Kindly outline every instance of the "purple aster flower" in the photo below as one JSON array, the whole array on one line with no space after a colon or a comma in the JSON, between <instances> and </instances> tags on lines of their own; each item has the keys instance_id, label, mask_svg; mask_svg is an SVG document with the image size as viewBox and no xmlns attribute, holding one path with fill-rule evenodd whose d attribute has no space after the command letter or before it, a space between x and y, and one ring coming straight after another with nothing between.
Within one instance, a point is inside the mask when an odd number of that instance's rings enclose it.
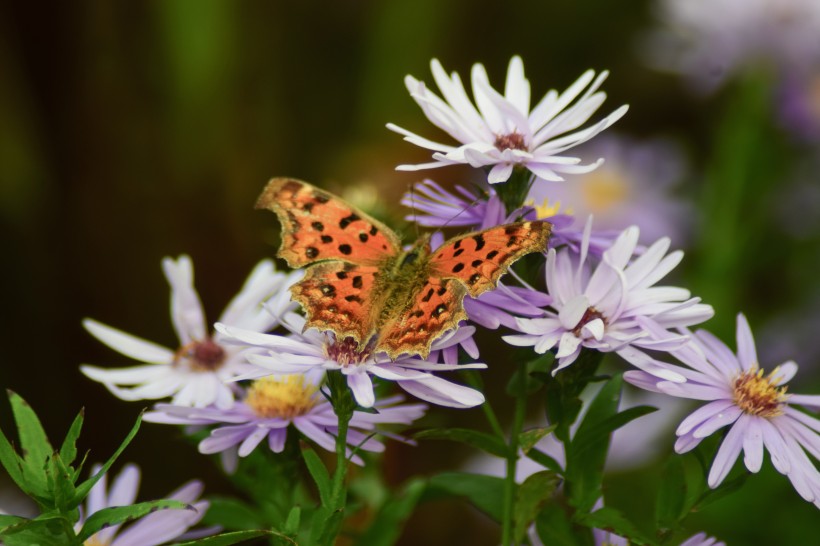
<instances>
[{"instance_id":1,"label":"purple aster flower","mask_svg":"<svg viewBox=\"0 0 820 546\"><path fill-rule=\"evenodd\" d=\"M289 426L293 425L297 430L326 450L333 452L338 431L338 419L331 404L320 391L325 372L314 369L304 374L272 375L253 381L242 400L226 410L215 407L199 408L159 404L144 416L146 421L170 424L203 425L217 425L199 445L199 451L205 454L222 453L226 469L231 472L236 468L236 456L247 457L265 438L271 451L278 453L283 451ZM349 446L379 453L384 450L384 444L369 436L379 424L409 424L424 415L426 404L399 404L403 397L396 396L373 403L378 413L353 412L347 437ZM352 461L362 465L361 458L353 454Z\"/></svg>"},{"instance_id":2,"label":"purple aster flower","mask_svg":"<svg viewBox=\"0 0 820 546\"><path fill-rule=\"evenodd\" d=\"M768 451L775 469L788 477L799 494L806 500L820 507L820 473L805 452L816 458L820 457L820 420L798 410L796 406L801 405L816 410L820 409L820 395L787 394L786 383L797 373L797 365L792 361L785 362L766 375L759 365L753 335L742 313L737 320L737 353L733 353L727 346L711 334L702 330L695 333L689 344L670 352L688 368L661 363L687 379L685 383L671 383L638 371L626 372L625 379L636 386L677 397L701 400L708 402L684 419L678 427L675 449L680 454L695 448L704 438L725 427L730 427L721 444L708 475L708 485L714 489L725 479L742 450L746 468L754 474L760 470L763 460L764 449ZM658 339L670 335L652 325L646 325Z\"/></svg>"},{"instance_id":3,"label":"purple aster flower","mask_svg":"<svg viewBox=\"0 0 820 546\"><path fill-rule=\"evenodd\" d=\"M468 96L457 73L448 77L438 60L432 59L431 66L434 78L444 99L430 92L424 83L408 75L405 83L411 95L431 122L462 144L455 146L434 142L392 124L386 125L389 129L404 135L406 141L434 151L433 162L417 165L401 165L397 169L413 171L456 164L468 164L475 168L490 167L488 183L507 182L515 166L525 167L538 178L554 181L564 180L558 173L577 174L595 169L603 160L584 165L579 158L563 155L567 150L592 138L622 117L629 107L623 106L590 127L580 129L603 103L606 97L605 93L597 90L609 73L605 71L596 77L592 70L587 71L562 94L552 89L532 110L530 103L530 85L524 74L523 61L516 55L510 62L503 96L492 88L485 70L481 64L474 64L472 71L472 88L476 107Z\"/></svg>"},{"instance_id":4,"label":"purple aster flower","mask_svg":"<svg viewBox=\"0 0 820 546\"><path fill-rule=\"evenodd\" d=\"M517 318L517 329L524 334L503 336L506 342L519 346L532 346L538 354L557 347L558 366L553 373L573 364L583 347L604 352L616 352L634 366L672 381L683 381L683 377L656 363L637 348L665 351L678 347L686 340L684 336L659 339L652 338L638 320L641 316L665 329L700 323L713 315L712 306L699 303L699 298L691 298L687 289L654 285L666 275L682 260L683 254L680 250L666 255L670 243L668 238L660 239L640 256L634 257L640 230L634 226L624 230L593 270L587 264L589 234L592 226L589 219L579 257L567 249L549 250L546 268L546 283L552 301L541 318Z\"/></svg>"},{"instance_id":5,"label":"purple aster flower","mask_svg":"<svg viewBox=\"0 0 820 546\"><path fill-rule=\"evenodd\" d=\"M668 235L673 241L680 242L684 237L689 208L681 199L671 193L675 185L681 182L685 173L682 153L672 142L658 139L642 142L608 133L579 147L578 153L583 157L606 157L606 162L594 171L576 176L571 184L543 184L534 186L529 194L536 204L546 200L551 203L560 203L563 209L577 218L584 219L591 215L595 217L596 230L622 230L625 226L636 225L640 228L642 241L651 242Z\"/></svg>"},{"instance_id":6,"label":"purple aster flower","mask_svg":"<svg viewBox=\"0 0 820 546\"><path fill-rule=\"evenodd\" d=\"M198 500L204 488L200 481L191 481L170 494L165 498L190 504L194 509L170 509L158 511L147 515L129 524L122 530L122 524L114 525L101 530L85 541L86 546L155 546L168 543L176 539L185 540L210 535L219 529L213 528L187 533L188 529L199 522L209 507L208 501ZM135 502L140 480L140 471L136 465L127 464L113 482L109 490L107 486L107 476L103 476L91 489L77 526L79 530L89 516L105 508L130 505ZM101 465L95 465L92 471L92 475L100 471Z\"/></svg>"},{"instance_id":7,"label":"purple aster flower","mask_svg":"<svg viewBox=\"0 0 820 546\"><path fill-rule=\"evenodd\" d=\"M281 323L293 333L289 336L269 335L217 323L215 327L218 332L240 344L262 349L247 356L249 362L257 366L257 370L236 379L258 378L272 373L281 374L304 373L313 370L339 370L344 374L358 404L363 407L372 407L376 401L371 375L387 381L395 381L404 391L433 404L461 408L474 407L484 402L484 396L474 389L452 383L433 374L438 372L474 368L487 368L484 363L462 364L438 364L438 352L459 344L473 335L475 327L465 326L448 332L432 343L432 351L426 360L416 356L402 355L392 362L384 353L374 353L366 347L363 351L349 338L339 342L332 332L320 332L312 328L303 332L305 319L294 313L287 313Z\"/></svg>"},{"instance_id":8,"label":"purple aster flower","mask_svg":"<svg viewBox=\"0 0 820 546\"><path fill-rule=\"evenodd\" d=\"M202 407L214 404L224 408L232 406L234 398L232 390L225 382L249 369L241 348L225 346L220 334L209 333L201 302L193 284L193 267L189 256L181 256L177 261L166 257L162 263L166 277L171 287L171 310L172 320L181 346L174 350L163 347L90 319L85 319L82 324L96 338L113 349L146 364L122 369L105 369L83 364L80 369L88 377L103 384L116 396L124 400L158 399L173 396L173 404ZM240 291L229 304L219 319L223 323L256 331L268 331L277 325L277 316L296 305L290 301L288 287L301 277L302 272L284 273L276 271L272 261L264 260L257 265ZM267 311L261 305L266 301ZM120 388L124 384L131 388Z\"/></svg>"}]
</instances>

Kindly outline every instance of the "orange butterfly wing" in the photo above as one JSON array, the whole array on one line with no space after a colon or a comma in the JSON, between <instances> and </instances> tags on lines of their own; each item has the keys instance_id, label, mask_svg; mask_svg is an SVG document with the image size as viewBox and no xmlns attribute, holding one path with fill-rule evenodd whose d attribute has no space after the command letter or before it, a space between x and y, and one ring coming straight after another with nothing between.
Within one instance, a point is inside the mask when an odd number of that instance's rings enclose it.
<instances>
[{"instance_id":1,"label":"orange butterfly wing","mask_svg":"<svg viewBox=\"0 0 820 546\"><path fill-rule=\"evenodd\" d=\"M291 267L297 268L322 260L343 260L347 262L365 265L375 265L398 253L400 249L400 241L394 232L381 223L349 205L334 195L301 181L285 178L277 178L270 181L257 201L256 208L264 208L275 212L282 226L282 241L278 256L286 260Z\"/></svg>"},{"instance_id":2,"label":"orange butterfly wing","mask_svg":"<svg viewBox=\"0 0 820 546\"><path fill-rule=\"evenodd\" d=\"M433 341L446 331L457 327L459 322L468 318L461 302L468 291L458 280L430 277L404 309L390 320L381 329L376 350L384 350L393 360L402 353L419 354L424 358L428 356Z\"/></svg>"},{"instance_id":3,"label":"orange butterfly wing","mask_svg":"<svg viewBox=\"0 0 820 546\"><path fill-rule=\"evenodd\" d=\"M547 243L551 230L551 223L543 221L532 221L507 224L454 238L447 241L435 251L430 260L432 274L445 278L454 278L462 281L472 297L476 297L484 292L495 288L499 279L516 260L529 253L546 251Z\"/></svg>"}]
</instances>

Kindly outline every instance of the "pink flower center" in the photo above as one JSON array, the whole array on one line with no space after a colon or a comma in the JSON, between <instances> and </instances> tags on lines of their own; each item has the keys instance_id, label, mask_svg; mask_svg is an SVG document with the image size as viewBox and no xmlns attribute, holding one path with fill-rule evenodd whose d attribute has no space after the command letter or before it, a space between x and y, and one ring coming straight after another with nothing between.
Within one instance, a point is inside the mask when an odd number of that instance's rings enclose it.
<instances>
[{"instance_id":1,"label":"pink flower center","mask_svg":"<svg viewBox=\"0 0 820 546\"><path fill-rule=\"evenodd\" d=\"M733 390L733 401L744 413L768 418L783 414L783 405L788 397L786 393L787 387L777 387L774 376L777 370L765 377L763 375L763 370L752 369L739 375L734 381Z\"/></svg>"},{"instance_id":2,"label":"pink flower center","mask_svg":"<svg viewBox=\"0 0 820 546\"><path fill-rule=\"evenodd\" d=\"M184 360L190 370L198 372L212 372L218 370L224 363L226 355L224 349L210 338L199 341L194 341L182 347L177 351L174 362L175 366Z\"/></svg>"},{"instance_id":3,"label":"pink flower center","mask_svg":"<svg viewBox=\"0 0 820 546\"><path fill-rule=\"evenodd\" d=\"M349 336L340 341L325 346L325 350L328 357L337 362L340 366L345 367L352 365L356 365L367 360L372 355L372 350L369 346L359 350L359 343Z\"/></svg>"},{"instance_id":4,"label":"pink flower center","mask_svg":"<svg viewBox=\"0 0 820 546\"><path fill-rule=\"evenodd\" d=\"M503 135L497 135L495 140L494 145L500 152L508 149L527 150L527 148L524 136L516 132Z\"/></svg>"},{"instance_id":5,"label":"pink flower center","mask_svg":"<svg viewBox=\"0 0 820 546\"><path fill-rule=\"evenodd\" d=\"M592 321L599 319L603 320L606 325L606 320L604 316L598 310L593 307L589 307L584 313L584 314L580 320L573 329L572 332L577 338L581 335L581 331L586 324Z\"/></svg>"}]
</instances>

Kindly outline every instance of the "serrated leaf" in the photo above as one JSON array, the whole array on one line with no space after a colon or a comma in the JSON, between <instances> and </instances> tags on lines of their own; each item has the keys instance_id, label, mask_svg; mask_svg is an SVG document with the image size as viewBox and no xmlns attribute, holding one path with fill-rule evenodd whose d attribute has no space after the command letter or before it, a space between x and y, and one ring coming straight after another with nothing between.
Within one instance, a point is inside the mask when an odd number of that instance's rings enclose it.
<instances>
[{"instance_id":1,"label":"serrated leaf","mask_svg":"<svg viewBox=\"0 0 820 546\"><path fill-rule=\"evenodd\" d=\"M77 538L70 523L62 517L50 515L46 516L41 515L37 518L30 520L5 528L0 535L5 546L82 546L82 542Z\"/></svg>"},{"instance_id":2,"label":"serrated leaf","mask_svg":"<svg viewBox=\"0 0 820 546\"><path fill-rule=\"evenodd\" d=\"M414 480L407 484L400 495L387 501L379 511L370 527L365 532L356 542L356 546L392 546L400 536L406 521L412 513L425 490L427 484L422 480Z\"/></svg>"},{"instance_id":3,"label":"serrated leaf","mask_svg":"<svg viewBox=\"0 0 820 546\"><path fill-rule=\"evenodd\" d=\"M443 439L450 440L466 444L496 456L506 458L509 451L507 444L499 438L491 434L469 429L455 428L442 428L438 429L430 429L419 432L413 436L416 439Z\"/></svg>"},{"instance_id":4,"label":"serrated leaf","mask_svg":"<svg viewBox=\"0 0 820 546\"><path fill-rule=\"evenodd\" d=\"M84 417L84 410L82 408L72 423L60 448L60 455L65 465L70 466L74 461L77 454L76 442L80 434L83 425Z\"/></svg>"},{"instance_id":5,"label":"serrated leaf","mask_svg":"<svg viewBox=\"0 0 820 546\"><path fill-rule=\"evenodd\" d=\"M174 546L230 546L248 540L264 536L275 536L289 544L297 546L297 542L281 533L270 530L246 530L232 532L180 543L175 543Z\"/></svg>"},{"instance_id":6,"label":"serrated leaf","mask_svg":"<svg viewBox=\"0 0 820 546\"><path fill-rule=\"evenodd\" d=\"M47 482L46 475L46 464L52 454L53 450L39 419L34 411L25 400L9 389L8 395L17 428L21 451L24 462L23 466L24 478L31 489L40 495L45 495Z\"/></svg>"},{"instance_id":7,"label":"serrated leaf","mask_svg":"<svg viewBox=\"0 0 820 546\"><path fill-rule=\"evenodd\" d=\"M539 441L550 434L555 430L557 425L551 425L547 427L533 428L522 432L519 436L519 449L526 455L528 455L530 450L532 450Z\"/></svg>"},{"instance_id":8,"label":"serrated leaf","mask_svg":"<svg viewBox=\"0 0 820 546\"><path fill-rule=\"evenodd\" d=\"M179 501L163 499L162 500L143 502L127 506L114 506L101 509L90 515L83 525L78 537L83 542L96 533L105 528L131 521L163 509L184 509L195 510L191 505Z\"/></svg>"},{"instance_id":9,"label":"serrated leaf","mask_svg":"<svg viewBox=\"0 0 820 546\"><path fill-rule=\"evenodd\" d=\"M67 512L77 507L74 503L74 498L76 494L76 490L74 485L73 472L70 468L65 465L59 453L55 452L49 461L47 472L48 476L49 489L54 500L54 507L63 512Z\"/></svg>"},{"instance_id":10,"label":"serrated leaf","mask_svg":"<svg viewBox=\"0 0 820 546\"><path fill-rule=\"evenodd\" d=\"M671 456L664 467L655 505L655 519L657 528L662 530L675 528L684 514L684 508L687 496L687 490L682 459L677 456Z\"/></svg>"},{"instance_id":11,"label":"serrated leaf","mask_svg":"<svg viewBox=\"0 0 820 546\"><path fill-rule=\"evenodd\" d=\"M330 506L331 500L331 479L326 467L317 454L311 449L303 449L302 455L309 472L315 483L319 492L321 504L324 506Z\"/></svg>"},{"instance_id":12,"label":"serrated leaf","mask_svg":"<svg viewBox=\"0 0 820 546\"><path fill-rule=\"evenodd\" d=\"M96 474L83 482L77 487L75 497L73 502L78 505L82 502L96 483L105 475L113 464L132 440L139 429L142 418L142 414L140 414L131 430L112 456L107 460Z\"/></svg>"},{"instance_id":13,"label":"serrated leaf","mask_svg":"<svg viewBox=\"0 0 820 546\"><path fill-rule=\"evenodd\" d=\"M516 544L520 543L524 537L530 525L535 519L540 510L545 503L553 494L560 481L554 472L542 471L529 476L517 489L514 510L514 540Z\"/></svg>"},{"instance_id":14,"label":"serrated leaf","mask_svg":"<svg viewBox=\"0 0 820 546\"><path fill-rule=\"evenodd\" d=\"M209 497L209 509L201 521L207 525L219 525L226 529L233 530L256 530L266 526L262 517L255 508L242 501L233 498L217 497Z\"/></svg>"},{"instance_id":15,"label":"serrated leaf","mask_svg":"<svg viewBox=\"0 0 820 546\"><path fill-rule=\"evenodd\" d=\"M621 537L629 539L630 544L643 545L658 545L656 541L642 532L618 510L608 507L604 507L590 514L581 514L576 517L577 521L588 527L608 531Z\"/></svg>"},{"instance_id":16,"label":"serrated leaf","mask_svg":"<svg viewBox=\"0 0 820 546\"><path fill-rule=\"evenodd\" d=\"M592 543L591 531L586 538L582 533L578 533L573 527L570 519L561 507L556 504L548 504L538 515L535 521L536 532L542 544L552 546L586 546Z\"/></svg>"},{"instance_id":17,"label":"serrated leaf","mask_svg":"<svg viewBox=\"0 0 820 546\"><path fill-rule=\"evenodd\" d=\"M502 516L504 480L497 477L459 472L449 472L432 476L428 482L428 486L425 492L425 498L435 498L444 495L466 497L472 504L495 520L500 521Z\"/></svg>"}]
</instances>

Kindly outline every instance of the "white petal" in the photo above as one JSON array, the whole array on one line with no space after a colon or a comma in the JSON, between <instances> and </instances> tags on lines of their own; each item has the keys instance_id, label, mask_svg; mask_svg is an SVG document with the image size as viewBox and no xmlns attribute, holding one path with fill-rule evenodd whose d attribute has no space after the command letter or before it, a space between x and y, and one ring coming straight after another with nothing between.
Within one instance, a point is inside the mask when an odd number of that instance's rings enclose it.
<instances>
[{"instance_id":1,"label":"white petal","mask_svg":"<svg viewBox=\"0 0 820 546\"><path fill-rule=\"evenodd\" d=\"M98 322L92 319L84 319L83 324L86 330L100 341L115 350L136 360L156 364L170 364L174 358L174 354L171 350Z\"/></svg>"},{"instance_id":2,"label":"white petal","mask_svg":"<svg viewBox=\"0 0 820 546\"><path fill-rule=\"evenodd\" d=\"M177 261L167 257L162 260L162 266L171 289L171 314L173 323L182 346L193 340L203 340L207 335L207 327L201 302L193 284L193 267L190 258L183 254Z\"/></svg>"}]
</instances>

